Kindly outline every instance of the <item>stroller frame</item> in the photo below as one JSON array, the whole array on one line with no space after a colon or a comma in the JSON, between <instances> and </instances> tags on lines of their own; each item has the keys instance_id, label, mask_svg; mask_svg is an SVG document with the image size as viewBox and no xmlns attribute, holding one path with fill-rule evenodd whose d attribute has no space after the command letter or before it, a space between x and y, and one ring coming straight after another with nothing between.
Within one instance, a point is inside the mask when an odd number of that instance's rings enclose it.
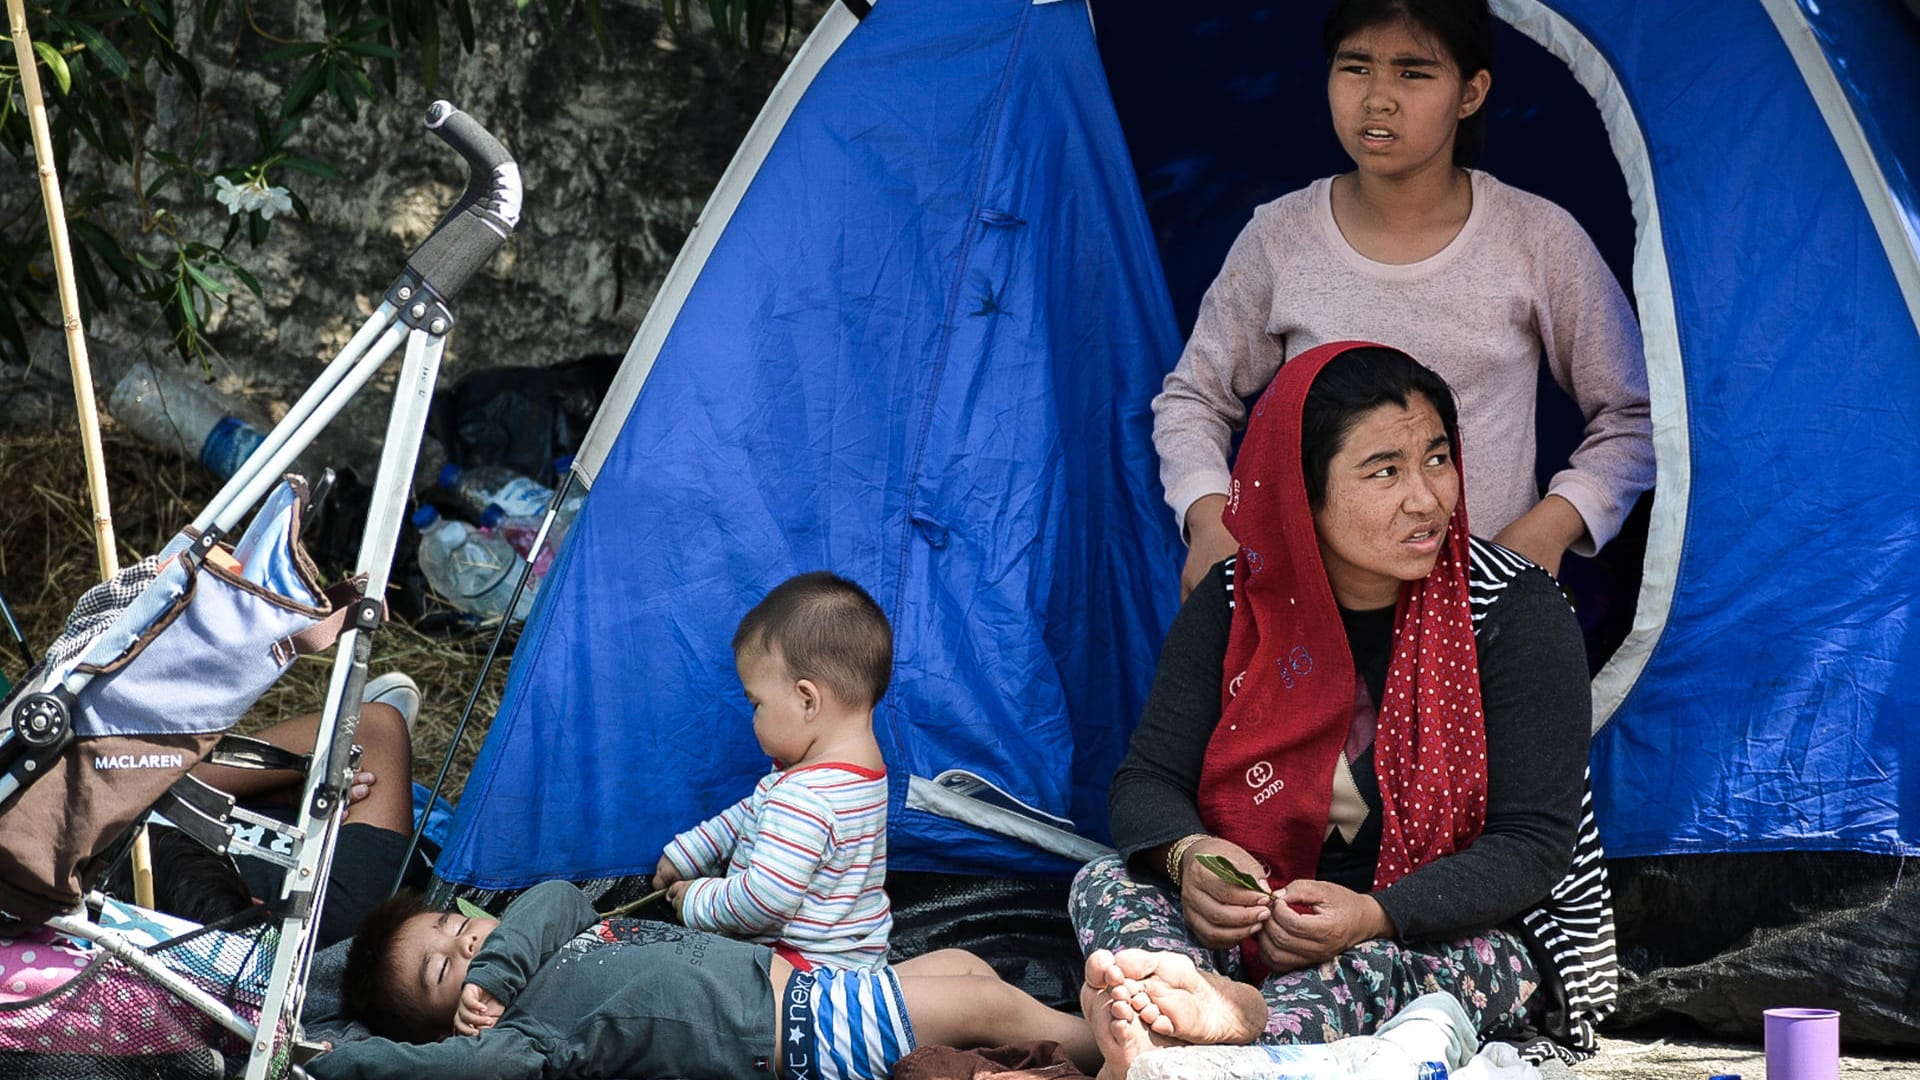
<instances>
[{"instance_id":1,"label":"stroller frame","mask_svg":"<svg viewBox=\"0 0 1920 1080\"><path fill-rule=\"evenodd\" d=\"M374 312L233 477L162 554L201 561L277 486L283 473L401 345L406 343L354 574L366 584L338 639L331 677L294 822L287 824L236 809L221 792L208 807L206 786L187 776L156 805L199 812L203 841L209 821L224 829L223 843L235 844L233 818L262 825L293 840L293 856L270 857L285 870L281 890L271 910L279 931L259 1023L254 1024L163 965L113 930L96 925L81 910L47 919L46 926L93 942L249 1043L246 1080L269 1080L276 1060L276 1033L285 1025L293 1073L320 1048L304 1042L299 1022L318 920L354 768L354 747L373 637L385 613L384 598L447 336L455 324L449 301L506 241L520 218L522 191L518 167L502 145L478 123L446 101L435 101L426 113L425 126L464 158L469 171L464 193L410 257ZM0 809L75 740L71 717L79 694L94 677L75 667L111 662L121 643L147 629L167 599L156 580L74 661L47 672L16 696L0 735Z\"/></svg>"}]
</instances>

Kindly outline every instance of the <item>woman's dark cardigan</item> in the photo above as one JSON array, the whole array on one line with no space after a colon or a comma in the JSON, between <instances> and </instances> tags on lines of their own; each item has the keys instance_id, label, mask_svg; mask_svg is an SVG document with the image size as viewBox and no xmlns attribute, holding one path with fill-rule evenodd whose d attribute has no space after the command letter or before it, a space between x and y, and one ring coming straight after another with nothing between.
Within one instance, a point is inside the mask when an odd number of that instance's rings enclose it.
<instances>
[{"instance_id":1,"label":"woman's dark cardigan","mask_svg":"<svg viewBox=\"0 0 1920 1080\"><path fill-rule=\"evenodd\" d=\"M1422 867L1374 895L1405 941L1450 940L1505 925L1526 932L1547 977L1558 992L1561 1021L1548 1027L1563 1043L1591 1044L1591 1023L1610 1011L1614 977L1611 917L1585 789L1591 714L1589 679L1580 627L1550 576L1505 549L1477 538L1470 543L1469 588L1486 726L1488 789L1486 829L1468 849ZM1110 788L1109 811L1114 842L1135 873L1164 878L1164 869L1142 854L1205 828L1194 803L1206 747L1220 716L1222 672L1232 610L1232 559L1216 566L1187 600L1169 632L1143 718ZM1351 766L1369 814L1351 844L1331 836L1315 876L1368 893L1378 852L1380 805L1371 749ZM1378 701L1391 651L1392 613L1342 612L1358 673ZM1562 949L1544 938L1567 935L1551 911L1572 903L1573 937ZM1585 1000L1584 1006L1563 999L1572 990Z\"/></svg>"}]
</instances>

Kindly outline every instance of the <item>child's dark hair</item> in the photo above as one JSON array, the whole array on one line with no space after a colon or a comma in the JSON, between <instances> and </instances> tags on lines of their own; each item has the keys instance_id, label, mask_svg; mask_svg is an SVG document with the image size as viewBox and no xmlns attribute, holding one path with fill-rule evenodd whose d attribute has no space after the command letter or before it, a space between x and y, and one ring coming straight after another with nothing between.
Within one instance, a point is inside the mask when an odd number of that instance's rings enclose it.
<instances>
[{"instance_id":1,"label":"child's dark hair","mask_svg":"<svg viewBox=\"0 0 1920 1080\"><path fill-rule=\"evenodd\" d=\"M843 703L858 707L875 705L884 695L890 681L892 661L892 635L890 625L877 603L860 586L829 571L816 571L795 576L775 588L742 618L731 643L734 653L778 648L793 678L809 679L831 690Z\"/></svg>"},{"instance_id":2,"label":"child's dark hair","mask_svg":"<svg viewBox=\"0 0 1920 1080\"><path fill-rule=\"evenodd\" d=\"M416 891L400 891L369 910L352 940L342 978L342 1002L347 1015L365 1025L375 1035L402 1042L434 1042L449 1033L452 1017L426 1015L418 1000L400 993L400 980L392 973L390 961L399 931L410 920L421 915L437 914Z\"/></svg>"},{"instance_id":3,"label":"child's dark hair","mask_svg":"<svg viewBox=\"0 0 1920 1080\"><path fill-rule=\"evenodd\" d=\"M1351 36L1370 27L1406 21L1419 33L1429 35L1450 55L1464 80L1483 70L1492 71L1494 59L1493 21L1487 0L1335 0L1322 25L1323 55L1331 65L1339 46ZM1486 110L1484 106L1459 123L1453 150L1453 164L1461 168L1476 161L1486 142Z\"/></svg>"}]
</instances>

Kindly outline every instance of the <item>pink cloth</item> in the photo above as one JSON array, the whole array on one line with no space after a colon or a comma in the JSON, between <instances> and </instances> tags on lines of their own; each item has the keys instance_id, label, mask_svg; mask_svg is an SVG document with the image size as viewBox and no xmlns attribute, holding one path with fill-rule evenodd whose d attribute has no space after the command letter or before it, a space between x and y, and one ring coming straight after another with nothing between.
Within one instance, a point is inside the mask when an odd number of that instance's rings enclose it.
<instances>
[{"instance_id":1,"label":"pink cloth","mask_svg":"<svg viewBox=\"0 0 1920 1080\"><path fill-rule=\"evenodd\" d=\"M18 938L0 938L0 1004L10 1004L38 997L61 987L100 954L78 948L48 929L41 928Z\"/></svg>"},{"instance_id":2,"label":"pink cloth","mask_svg":"<svg viewBox=\"0 0 1920 1080\"><path fill-rule=\"evenodd\" d=\"M183 1054L210 1057L216 1048L225 1053L244 1052L245 1044L173 993L97 947L86 947L44 926L14 938L0 937L0 1053L89 1055L107 1057ZM248 995L264 988L272 954L246 935L209 931L150 954L251 1021L258 1018L257 999ZM109 899L97 922L148 948L197 925Z\"/></svg>"},{"instance_id":3,"label":"pink cloth","mask_svg":"<svg viewBox=\"0 0 1920 1080\"><path fill-rule=\"evenodd\" d=\"M11 1005L51 995L31 1006L0 1013L0 1051L113 1056L178 1054L206 1047L213 1023L197 1010L101 951L80 949L44 927L20 938L0 938L0 1004ZM78 974L97 964L85 982L61 994Z\"/></svg>"},{"instance_id":4,"label":"pink cloth","mask_svg":"<svg viewBox=\"0 0 1920 1080\"><path fill-rule=\"evenodd\" d=\"M1539 356L1544 348L1552 376L1571 394L1587 420L1586 432L1567 469L1552 477L1548 490L1573 503L1591 535L1572 549L1586 555L1613 538L1634 502L1654 481L1654 465L1642 338L1626 298L1584 231L1570 215L1550 202L1473 170L1473 208L1463 229L1445 249L1420 263L1393 266L1365 259L1344 240L1332 216L1328 178L1260 207L1234 244L1203 301L1187 347L1154 402L1156 442L1167 499L1183 527L1188 506L1203 495L1228 492L1230 432L1245 423L1245 400L1260 393L1285 359L1327 342L1360 337L1398 348L1439 373L1458 393L1468 497L1480 535L1492 536L1537 503L1534 439Z\"/></svg>"}]
</instances>

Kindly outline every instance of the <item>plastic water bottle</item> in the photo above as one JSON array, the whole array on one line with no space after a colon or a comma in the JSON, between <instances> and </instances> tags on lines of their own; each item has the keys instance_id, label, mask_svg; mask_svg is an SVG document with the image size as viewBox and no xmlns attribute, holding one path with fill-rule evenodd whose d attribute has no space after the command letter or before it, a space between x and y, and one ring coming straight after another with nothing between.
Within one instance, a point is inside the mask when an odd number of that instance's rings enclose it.
<instances>
[{"instance_id":1,"label":"plastic water bottle","mask_svg":"<svg viewBox=\"0 0 1920 1080\"><path fill-rule=\"evenodd\" d=\"M1177 1046L1148 1051L1135 1059L1128 1073L1129 1080L1187 1080L1205 1076L1214 1080L1446 1080L1450 1072L1443 1061L1416 1062L1400 1048L1373 1036L1358 1036L1326 1044L1223 1046Z\"/></svg>"},{"instance_id":2,"label":"plastic water bottle","mask_svg":"<svg viewBox=\"0 0 1920 1080\"><path fill-rule=\"evenodd\" d=\"M542 515L552 496L551 489L506 467L494 465L466 467L450 462L441 469L437 485L451 494L472 520L479 522L491 507L499 507L502 518Z\"/></svg>"},{"instance_id":3,"label":"plastic water bottle","mask_svg":"<svg viewBox=\"0 0 1920 1080\"><path fill-rule=\"evenodd\" d=\"M157 368L144 361L133 366L114 387L107 406L111 414L143 440L197 461L223 479L233 476L266 437L260 430L237 415L238 404L209 385L172 368Z\"/></svg>"},{"instance_id":4,"label":"plastic water bottle","mask_svg":"<svg viewBox=\"0 0 1920 1080\"><path fill-rule=\"evenodd\" d=\"M432 589L456 608L488 620L504 616L513 593L522 562L509 542L458 521L442 517L434 507L422 506L412 518L421 535L417 560ZM525 618L535 592L532 581L513 612L514 620Z\"/></svg>"},{"instance_id":5,"label":"plastic water bottle","mask_svg":"<svg viewBox=\"0 0 1920 1080\"><path fill-rule=\"evenodd\" d=\"M1324 1044L1229 1046L1178 1046L1152 1050L1140 1055L1129 1070L1129 1080L1168 1080L1203 1076L1220 1080L1447 1080L1450 1066L1463 1067L1472 1060L1478 1041L1472 1021L1452 995L1435 992L1419 996L1394 1015L1375 1035L1351 1037Z\"/></svg>"},{"instance_id":6,"label":"plastic water bottle","mask_svg":"<svg viewBox=\"0 0 1920 1080\"><path fill-rule=\"evenodd\" d=\"M545 542L536 554L533 549L542 523L545 519L544 503L541 512L527 515L508 515L501 506L492 503L480 517L479 523L482 527L507 540L522 557L529 560L536 580L544 577L585 500L585 488L576 486L570 490L557 508ZM554 470L563 477L571 466L572 455L557 458Z\"/></svg>"}]
</instances>

